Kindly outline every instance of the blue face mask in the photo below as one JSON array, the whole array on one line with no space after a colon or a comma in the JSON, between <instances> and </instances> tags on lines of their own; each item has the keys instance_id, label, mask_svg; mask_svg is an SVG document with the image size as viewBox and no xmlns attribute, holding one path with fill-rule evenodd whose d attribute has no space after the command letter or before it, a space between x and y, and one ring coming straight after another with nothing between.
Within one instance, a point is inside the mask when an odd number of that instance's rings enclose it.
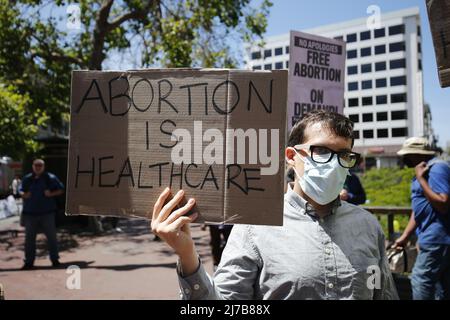
<instances>
[{"instance_id":1,"label":"blue face mask","mask_svg":"<svg viewBox=\"0 0 450 320\"><path fill-rule=\"evenodd\" d=\"M310 157L304 157L295 151L296 153L304 163L304 175L300 176L294 167L293 168L298 178L299 184L304 193L318 204L323 205L330 203L338 197L344 185L347 175L349 175L349 169L343 168L338 161L337 155L333 155L333 158L328 162L323 164L314 162Z\"/></svg>"}]
</instances>

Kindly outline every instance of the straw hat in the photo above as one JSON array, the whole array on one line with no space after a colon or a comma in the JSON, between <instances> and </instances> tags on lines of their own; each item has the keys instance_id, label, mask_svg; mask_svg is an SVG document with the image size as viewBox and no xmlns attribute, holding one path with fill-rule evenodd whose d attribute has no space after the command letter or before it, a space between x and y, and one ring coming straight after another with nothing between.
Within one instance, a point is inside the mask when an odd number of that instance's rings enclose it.
<instances>
[{"instance_id":1,"label":"straw hat","mask_svg":"<svg viewBox=\"0 0 450 320\"><path fill-rule=\"evenodd\" d=\"M434 154L437 153L433 150L429 144L427 139L422 137L411 137L404 141L402 148L396 153L400 156L410 154L436 155Z\"/></svg>"}]
</instances>

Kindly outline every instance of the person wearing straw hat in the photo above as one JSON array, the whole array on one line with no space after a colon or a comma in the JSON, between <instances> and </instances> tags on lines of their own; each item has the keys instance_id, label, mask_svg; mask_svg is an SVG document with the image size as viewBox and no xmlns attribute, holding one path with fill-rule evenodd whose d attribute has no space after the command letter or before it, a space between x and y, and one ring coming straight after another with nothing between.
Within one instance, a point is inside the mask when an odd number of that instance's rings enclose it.
<instances>
[{"instance_id":1,"label":"person wearing straw hat","mask_svg":"<svg viewBox=\"0 0 450 320\"><path fill-rule=\"evenodd\" d=\"M450 299L450 202L449 198L450 190L450 167L448 163L435 157L437 153L430 146L426 138L418 137L413 137L406 140L397 154L403 157L403 161L408 167L415 168L415 176L412 181L411 190L412 212L409 223L401 236L396 240L395 245L404 248L410 235L415 231L418 237L419 253L412 271L411 282L414 300Z\"/></svg>"}]
</instances>

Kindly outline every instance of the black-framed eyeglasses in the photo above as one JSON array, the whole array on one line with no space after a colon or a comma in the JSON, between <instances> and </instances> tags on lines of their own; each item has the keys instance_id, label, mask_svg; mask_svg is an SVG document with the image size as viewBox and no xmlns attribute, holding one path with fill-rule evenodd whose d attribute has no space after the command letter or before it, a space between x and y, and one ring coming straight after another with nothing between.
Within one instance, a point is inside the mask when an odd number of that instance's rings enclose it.
<instances>
[{"instance_id":1,"label":"black-framed eyeglasses","mask_svg":"<svg viewBox=\"0 0 450 320\"><path fill-rule=\"evenodd\" d=\"M343 167L348 169L352 168L356 166L359 160L361 155L359 153L348 151L341 151L337 152L323 146L319 146L306 144L302 144L300 145L295 145L294 149L298 150L302 149L306 149L310 151L311 158L314 162L322 164L327 163L332 160L333 156L336 154L338 158L338 163Z\"/></svg>"}]
</instances>

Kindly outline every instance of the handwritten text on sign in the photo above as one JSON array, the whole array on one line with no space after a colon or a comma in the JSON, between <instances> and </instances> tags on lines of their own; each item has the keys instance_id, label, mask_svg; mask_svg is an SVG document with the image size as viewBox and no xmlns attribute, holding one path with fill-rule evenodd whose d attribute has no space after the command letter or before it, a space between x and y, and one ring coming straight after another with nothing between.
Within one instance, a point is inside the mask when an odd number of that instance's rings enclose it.
<instances>
[{"instance_id":1,"label":"handwritten text on sign","mask_svg":"<svg viewBox=\"0 0 450 320\"><path fill-rule=\"evenodd\" d=\"M345 57L345 43L336 40L294 31L291 31L290 37L291 37L290 56L288 112L288 129L290 130L297 121L302 118L304 114L310 111L320 109L332 112L343 113L344 93Z\"/></svg>"},{"instance_id":2,"label":"handwritten text on sign","mask_svg":"<svg viewBox=\"0 0 450 320\"><path fill-rule=\"evenodd\" d=\"M286 74L282 72L245 72L193 70L150 70L121 73L115 72L74 72L72 87L71 132L68 184L68 214L145 215L164 187L169 186L175 189L184 189L189 194L196 197L201 215L206 221L221 222L271 224L280 222L280 218L274 218L257 203L255 209L246 206L266 196L274 201L276 207L281 206L283 144L280 137L284 137L283 105L286 98Z\"/></svg>"}]
</instances>

